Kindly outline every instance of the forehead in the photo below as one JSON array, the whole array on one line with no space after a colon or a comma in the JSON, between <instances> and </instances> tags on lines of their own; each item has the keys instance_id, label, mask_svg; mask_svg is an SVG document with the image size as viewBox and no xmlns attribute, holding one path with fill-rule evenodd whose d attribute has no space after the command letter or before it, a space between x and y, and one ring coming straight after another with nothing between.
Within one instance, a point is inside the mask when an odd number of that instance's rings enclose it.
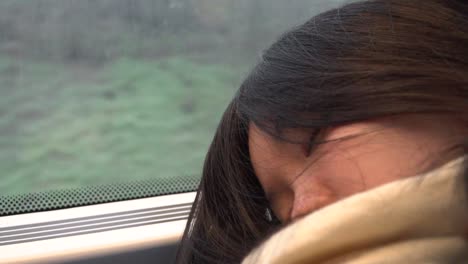
<instances>
[{"instance_id":1,"label":"forehead","mask_svg":"<svg viewBox=\"0 0 468 264\"><path fill-rule=\"evenodd\" d=\"M279 162L277 157L280 157L280 149L276 140L253 124L249 126L248 140L250 160L256 176L265 192L268 193L268 190L276 188L278 185L277 181L280 179L280 175L277 170L275 168ZM271 174L276 171L274 175Z\"/></svg>"},{"instance_id":2,"label":"forehead","mask_svg":"<svg viewBox=\"0 0 468 264\"><path fill-rule=\"evenodd\" d=\"M302 153L300 144L288 142L289 141L280 140L263 131L252 123L249 127L249 151L251 162L257 177L265 190L271 185L273 181L278 182L283 182L288 181L287 177L295 175L296 172L291 170L297 163L302 162L305 158ZM302 142L307 142L309 133L298 131L287 130L282 134L293 141Z\"/></svg>"},{"instance_id":3,"label":"forehead","mask_svg":"<svg viewBox=\"0 0 468 264\"><path fill-rule=\"evenodd\" d=\"M268 154L274 150L275 139L270 135L263 131L254 124L251 124L249 127L248 139L249 151L253 165L254 165L259 158L264 154Z\"/></svg>"},{"instance_id":4,"label":"forehead","mask_svg":"<svg viewBox=\"0 0 468 264\"><path fill-rule=\"evenodd\" d=\"M248 139L249 147L249 151L253 165L259 165L258 163L267 159L277 157L275 158L280 158L285 152L288 147L292 147L294 144L285 140L280 140L279 138L275 137L260 129L259 127L252 123L249 127L249 135ZM299 140L305 136L293 135L290 131L281 134L285 137L289 140L294 141Z\"/></svg>"}]
</instances>

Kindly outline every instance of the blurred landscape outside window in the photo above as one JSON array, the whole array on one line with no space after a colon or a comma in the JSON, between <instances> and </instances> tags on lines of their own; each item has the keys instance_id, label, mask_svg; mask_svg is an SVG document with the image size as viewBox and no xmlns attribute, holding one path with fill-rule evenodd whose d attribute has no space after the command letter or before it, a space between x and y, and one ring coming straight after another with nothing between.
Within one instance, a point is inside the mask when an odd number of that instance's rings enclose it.
<instances>
[{"instance_id":1,"label":"blurred landscape outside window","mask_svg":"<svg viewBox=\"0 0 468 264\"><path fill-rule=\"evenodd\" d=\"M343 4L341 0L69 0L1 0L0 6L0 196L4 196L157 178L179 177L185 175L200 175L204 157L222 113L244 77L258 59L261 53L281 32L308 19L319 12Z\"/></svg>"}]
</instances>

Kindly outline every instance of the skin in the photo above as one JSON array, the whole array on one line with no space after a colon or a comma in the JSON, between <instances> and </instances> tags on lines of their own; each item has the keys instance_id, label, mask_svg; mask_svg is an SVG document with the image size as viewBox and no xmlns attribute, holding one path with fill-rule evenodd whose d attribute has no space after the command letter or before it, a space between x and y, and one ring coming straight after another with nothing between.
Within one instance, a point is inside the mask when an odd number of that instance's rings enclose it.
<instances>
[{"instance_id":1,"label":"skin","mask_svg":"<svg viewBox=\"0 0 468 264\"><path fill-rule=\"evenodd\" d=\"M320 139L327 142L316 146L309 154L306 144L295 144L278 140L263 132L252 123L249 128L249 151L254 170L266 194L275 215L284 223L288 223L328 205L350 196L396 180L417 175L442 164L461 154L447 151L449 147L463 142L468 132L466 123L454 117L439 115L405 115L361 122L326 129L320 133ZM296 129L284 131L287 138L302 142L309 142L311 131Z\"/></svg>"}]
</instances>

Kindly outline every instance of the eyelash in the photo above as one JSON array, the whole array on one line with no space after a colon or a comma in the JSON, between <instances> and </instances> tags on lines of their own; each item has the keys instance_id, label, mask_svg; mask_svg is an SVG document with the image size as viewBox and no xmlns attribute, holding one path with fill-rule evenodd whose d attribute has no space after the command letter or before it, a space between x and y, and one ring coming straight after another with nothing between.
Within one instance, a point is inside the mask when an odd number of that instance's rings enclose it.
<instances>
[{"instance_id":1,"label":"eyelash","mask_svg":"<svg viewBox=\"0 0 468 264\"><path fill-rule=\"evenodd\" d=\"M317 145L314 141L316 140L320 133L320 130L318 129L314 131L310 137L310 138L306 146L305 147L305 153L306 157L309 157L311 155L313 148Z\"/></svg>"}]
</instances>

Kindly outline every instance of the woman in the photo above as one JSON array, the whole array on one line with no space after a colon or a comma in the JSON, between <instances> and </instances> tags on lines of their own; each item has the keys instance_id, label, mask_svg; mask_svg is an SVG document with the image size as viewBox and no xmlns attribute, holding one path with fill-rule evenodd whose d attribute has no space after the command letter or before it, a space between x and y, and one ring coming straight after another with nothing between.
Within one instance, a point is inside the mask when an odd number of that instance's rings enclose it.
<instances>
[{"instance_id":1,"label":"woman","mask_svg":"<svg viewBox=\"0 0 468 264\"><path fill-rule=\"evenodd\" d=\"M468 261L466 239L468 232L468 172L466 165L468 126L468 3L460 0L378 0L354 3L319 15L302 25L286 33L263 54L262 59L246 79L223 116L206 158L201 183L178 256L178 263L258 263L392 263L411 262L450 263Z\"/></svg>"}]
</instances>

